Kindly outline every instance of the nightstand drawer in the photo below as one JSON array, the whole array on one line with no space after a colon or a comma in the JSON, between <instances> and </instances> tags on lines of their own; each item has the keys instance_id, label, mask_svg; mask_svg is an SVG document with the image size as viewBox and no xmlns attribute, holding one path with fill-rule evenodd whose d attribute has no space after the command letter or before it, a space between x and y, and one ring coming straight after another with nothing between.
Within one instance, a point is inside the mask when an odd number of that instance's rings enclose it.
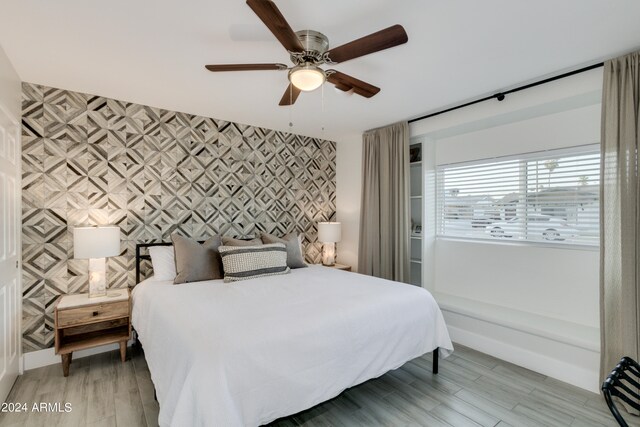
<instances>
[{"instance_id":1,"label":"nightstand drawer","mask_svg":"<svg viewBox=\"0 0 640 427\"><path fill-rule=\"evenodd\" d=\"M99 304L95 305L82 306L64 310L57 310L57 326L58 328L101 321L104 320L129 316L129 301L122 301L120 302Z\"/></svg>"}]
</instances>

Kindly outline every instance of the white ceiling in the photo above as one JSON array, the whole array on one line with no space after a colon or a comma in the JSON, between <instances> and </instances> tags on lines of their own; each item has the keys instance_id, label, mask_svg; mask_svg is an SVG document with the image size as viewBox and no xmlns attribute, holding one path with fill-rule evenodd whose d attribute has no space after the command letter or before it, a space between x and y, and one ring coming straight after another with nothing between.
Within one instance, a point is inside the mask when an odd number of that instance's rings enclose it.
<instances>
[{"instance_id":1,"label":"white ceiling","mask_svg":"<svg viewBox=\"0 0 640 427\"><path fill-rule=\"evenodd\" d=\"M324 86L324 111L322 91L302 94L293 108L277 106L287 84L286 72L267 71L212 74L204 69L204 64L244 62L289 62L288 55L243 0L116 0L102 1L70 0L3 0L0 9L0 42L23 81L106 96L148 105L340 141L367 129L402 120L559 71L575 68L640 47L640 1L636 0L315 0L275 0L278 6L294 30L313 29L325 33L334 47L396 23L404 25L410 40L404 45L337 65L336 69L383 88L379 94L370 99L338 93L330 84Z\"/></svg>"}]
</instances>

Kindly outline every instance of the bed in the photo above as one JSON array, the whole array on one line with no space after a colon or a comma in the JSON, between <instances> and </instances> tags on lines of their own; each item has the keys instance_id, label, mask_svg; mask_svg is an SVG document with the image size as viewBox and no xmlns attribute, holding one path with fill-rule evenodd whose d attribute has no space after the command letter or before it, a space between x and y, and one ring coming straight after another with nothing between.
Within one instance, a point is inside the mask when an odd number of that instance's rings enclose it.
<instances>
[{"instance_id":1,"label":"bed","mask_svg":"<svg viewBox=\"0 0 640 427\"><path fill-rule=\"evenodd\" d=\"M133 301L132 322L143 347L160 407L159 426L256 426L299 412L336 396L346 389L397 368L412 359L439 348L440 357L447 357L453 349L440 309L429 292L422 288L320 266L311 265L307 268L292 270L290 274L260 278L229 284L214 280L175 285L170 281L160 281L149 278L138 284L132 292Z\"/></svg>"}]
</instances>

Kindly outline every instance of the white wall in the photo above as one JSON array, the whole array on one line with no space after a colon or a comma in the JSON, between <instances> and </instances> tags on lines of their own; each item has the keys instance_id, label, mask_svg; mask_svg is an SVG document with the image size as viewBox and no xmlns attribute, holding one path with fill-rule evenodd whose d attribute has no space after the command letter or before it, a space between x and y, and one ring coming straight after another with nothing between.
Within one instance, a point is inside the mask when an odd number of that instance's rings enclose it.
<instances>
[{"instance_id":1,"label":"white wall","mask_svg":"<svg viewBox=\"0 0 640 427\"><path fill-rule=\"evenodd\" d=\"M12 65L1 46L0 47L0 102L9 112L13 116L18 119L21 117L21 83L19 78Z\"/></svg>"},{"instance_id":2,"label":"white wall","mask_svg":"<svg viewBox=\"0 0 640 427\"><path fill-rule=\"evenodd\" d=\"M477 301L597 328L599 324L599 299L598 288L599 266L599 251L561 249L533 246L436 240L435 277L436 291Z\"/></svg>"},{"instance_id":3,"label":"white wall","mask_svg":"<svg viewBox=\"0 0 640 427\"><path fill-rule=\"evenodd\" d=\"M336 179L336 191L337 221L342 222L342 240L337 244L338 262L352 266L352 271L357 271L361 195L362 165L362 135L354 135L337 142Z\"/></svg>"},{"instance_id":4,"label":"white wall","mask_svg":"<svg viewBox=\"0 0 640 427\"><path fill-rule=\"evenodd\" d=\"M513 122L518 118L525 119L548 114L554 111L564 111L568 109L563 106L585 106L584 99L599 100L601 95L602 81L602 69L599 68L512 94L506 96L505 100L501 102L491 100L409 124L412 137L428 135L433 138L440 139L459 134L464 130L468 132L489 128L487 127Z\"/></svg>"},{"instance_id":5,"label":"white wall","mask_svg":"<svg viewBox=\"0 0 640 427\"><path fill-rule=\"evenodd\" d=\"M599 97L584 98L584 102L591 104L577 108L572 104L565 106L570 110L558 112L549 105L550 111L548 115L539 116L493 127L491 122L489 128L438 139L437 143L436 164L442 164L460 162L501 156L598 143L600 139L600 118L601 110Z\"/></svg>"},{"instance_id":6,"label":"white wall","mask_svg":"<svg viewBox=\"0 0 640 427\"><path fill-rule=\"evenodd\" d=\"M599 254L597 250L555 248L532 245L436 239L424 256L432 256L433 283L425 283L440 302L454 340L543 373L591 390L598 390ZM599 69L509 95L503 102L488 101L411 124L411 137L435 144L435 164L444 164L595 143L600 141L600 104L603 70Z\"/></svg>"}]
</instances>

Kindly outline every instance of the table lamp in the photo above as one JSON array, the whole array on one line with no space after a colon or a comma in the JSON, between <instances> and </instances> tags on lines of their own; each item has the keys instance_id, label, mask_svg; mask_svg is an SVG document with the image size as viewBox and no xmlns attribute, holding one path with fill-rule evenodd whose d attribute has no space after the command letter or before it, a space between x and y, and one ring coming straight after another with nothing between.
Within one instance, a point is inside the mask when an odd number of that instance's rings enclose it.
<instances>
[{"instance_id":1,"label":"table lamp","mask_svg":"<svg viewBox=\"0 0 640 427\"><path fill-rule=\"evenodd\" d=\"M93 298L107 295L106 288L106 262L105 257L119 256L120 252L120 228L116 226L101 226L93 227L76 227L73 229L74 241L74 259L89 259L89 298Z\"/></svg>"},{"instance_id":2,"label":"table lamp","mask_svg":"<svg viewBox=\"0 0 640 427\"><path fill-rule=\"evenodd\" d=\"M336 257L335 243L341 240L341 222L318 222L318 241L323 243L322 263L326 266L334 266Z\"/></svg>"}]
</instances>

